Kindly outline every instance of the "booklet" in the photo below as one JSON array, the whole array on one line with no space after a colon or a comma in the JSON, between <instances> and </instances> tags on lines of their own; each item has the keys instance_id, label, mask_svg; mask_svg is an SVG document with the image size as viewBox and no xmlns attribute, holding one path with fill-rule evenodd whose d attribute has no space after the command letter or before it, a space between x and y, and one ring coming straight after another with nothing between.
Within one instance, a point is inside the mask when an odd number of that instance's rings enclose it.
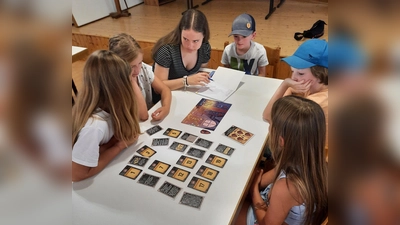
<instances>
[{"instance_id":1,"label":"booklet","mask_svg":"<svg viewBox=\"0 0 400 225\"><path fill-rule=\"evenodd\" d=\"M231 106L231 104L208 99L202 98L191 111L183 120L182 123L198 127L203 128L214 131L225 115Z\"/></svg>"},{"instance_id":2,"label":"booklet","mask_svg":"<svg viewBox=\"0 0 400 225\"><path fill-rule=\"evenodd\" d=\"M203 87L199 89L196 93L203 96L211 98L216 100L223 101L227 100L237 89L242 79L246 72L223 67L218 67L212 76L210 83Z\"/></svg>"}]
</instances>

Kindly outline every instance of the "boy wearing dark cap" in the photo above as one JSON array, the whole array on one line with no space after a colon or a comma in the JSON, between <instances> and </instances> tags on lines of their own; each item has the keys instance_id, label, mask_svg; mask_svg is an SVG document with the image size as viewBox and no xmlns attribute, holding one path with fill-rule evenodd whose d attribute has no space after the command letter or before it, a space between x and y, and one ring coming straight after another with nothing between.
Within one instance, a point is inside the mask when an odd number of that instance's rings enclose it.
<instances>
[{"instance_id":1,"label":"boy wearing dark cap","mask_svg":"<svg viewBox=\"0 0 400 225\"><path fill-rule=\"evenodd\" d=\"M243 71L247 74L252 75L266 76L266 70L265 68L268 63L267 55L264 46L256 42L252 41L256 36L255 27L255 20L251 15L247 14L240 14L233 22L232 27L232 31L229 36L234 35L234 42L225 47L222 57L221 62L224 66L230 68Z\"/></svg>"}]
</instances>

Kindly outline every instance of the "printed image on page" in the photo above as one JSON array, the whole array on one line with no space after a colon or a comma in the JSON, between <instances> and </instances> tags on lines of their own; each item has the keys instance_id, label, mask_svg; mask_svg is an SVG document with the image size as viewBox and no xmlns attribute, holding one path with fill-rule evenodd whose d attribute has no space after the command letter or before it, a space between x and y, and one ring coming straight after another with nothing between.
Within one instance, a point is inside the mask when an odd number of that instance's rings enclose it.
<instances>
[{"instance_id":1,"label":"printed image on page","mask_svg":"<svg viewBox=\"0 0 400 225\"><path fill-rule=\"evenodd\" d=\"M224 101L235 92L239 85L244 75L244 72L223 67L218 67L214 74L210 83L203 87L198 90L197 94L221 101Z\"/></svg>"}]
</instances>

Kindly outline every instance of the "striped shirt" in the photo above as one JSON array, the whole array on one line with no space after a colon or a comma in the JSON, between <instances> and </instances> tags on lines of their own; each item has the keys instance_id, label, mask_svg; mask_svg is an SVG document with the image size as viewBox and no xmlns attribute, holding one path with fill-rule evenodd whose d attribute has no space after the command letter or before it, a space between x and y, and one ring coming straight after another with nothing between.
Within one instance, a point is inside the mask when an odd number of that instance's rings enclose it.
<instances>
[{"instance_id":1,"label":"striped shirt","mask_svg":"<svg viewBox=\"0 0 400 225\"><path fill-rule=\"evenodd\" d=\"M168 78L170 80L174 79L181 78L186 75L197 73L201 67L202 64L206 63L210 60L211 48L210 44L207 42L203 43L198 51L198 56L196 64L192 69L188 69L183 65L181 53L180 49L180 45L174 45L168 44L160 47L155 55L155 62L161 66L169 69L169 73Z\"/></svg>"}]
</instances>

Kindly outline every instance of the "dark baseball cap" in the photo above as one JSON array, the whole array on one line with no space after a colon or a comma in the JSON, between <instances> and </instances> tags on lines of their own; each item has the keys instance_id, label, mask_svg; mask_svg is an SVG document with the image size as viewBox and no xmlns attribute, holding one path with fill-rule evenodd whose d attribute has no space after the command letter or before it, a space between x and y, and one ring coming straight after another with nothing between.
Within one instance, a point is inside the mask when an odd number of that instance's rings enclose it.
<instances>
[{"instance_id":1,"label":"dark baseball cap","mask_svg":"<svg viewBox=\"0 0 400 225\"><path fill-rule=\"evenodd\" d=\"M235 18L232 25L232 31L229 36L237 34L236 35L246 36L244 37L246 37L252 34L255 30L255 26L256 26L254 18L250 15L245 13L246 14L242 14Z\"/></svg>"}]
</instances>

